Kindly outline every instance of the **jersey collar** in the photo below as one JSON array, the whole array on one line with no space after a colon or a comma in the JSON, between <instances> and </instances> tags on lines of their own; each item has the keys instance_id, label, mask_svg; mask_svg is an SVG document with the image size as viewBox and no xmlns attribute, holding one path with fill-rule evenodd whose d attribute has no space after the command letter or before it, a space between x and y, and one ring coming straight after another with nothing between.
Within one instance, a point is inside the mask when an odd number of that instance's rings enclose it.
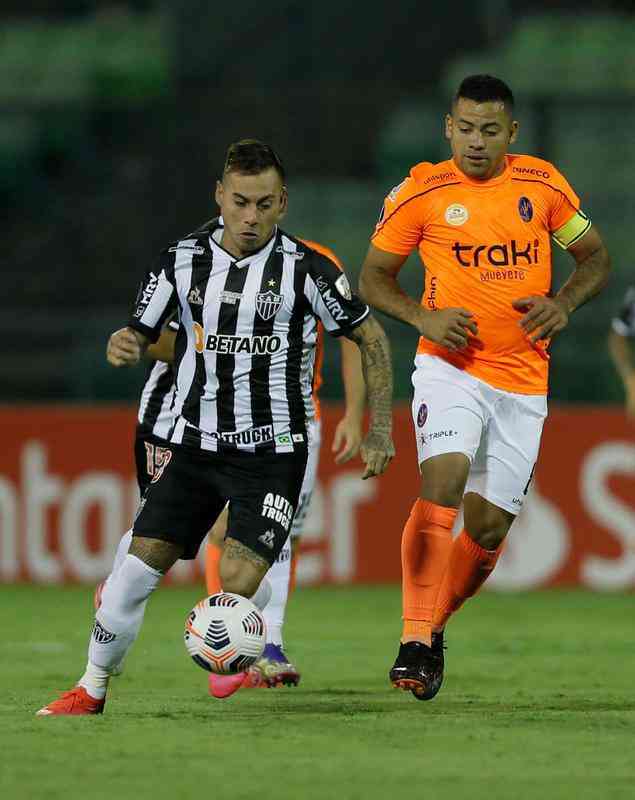
<instances>
[{"instance_id":1,"label":"jersey collar","mask_svg":"<svg viewBox=\"0 0 635 800\"><path fill-rule=\"evenodd\" d=\"M275 226L270 239L259 249L247 255L240 259L237 259L224 248L220 243L222 237L223 229L222 224L211 233L209 240L212 252L222 253L230 257L237 267L242 268L248 267L254 260L267 259L278 236L278 227Z\"/></svg>"},{"instance_id":2,"label":"jersey collar","mask_svg":"<svg viewBox=\"0 0 635 800\"><path fill-rule=\"evenodd\" d=\"M452 164L458 176L463 183L467 184L471 187L485 189L500 185L510 179L511 175L511 170L509 158L506 155L505 160L505 166L503 172L496 177L485 181L475 180L466 175L452 159Z\"/></svg>"}]
</instances>

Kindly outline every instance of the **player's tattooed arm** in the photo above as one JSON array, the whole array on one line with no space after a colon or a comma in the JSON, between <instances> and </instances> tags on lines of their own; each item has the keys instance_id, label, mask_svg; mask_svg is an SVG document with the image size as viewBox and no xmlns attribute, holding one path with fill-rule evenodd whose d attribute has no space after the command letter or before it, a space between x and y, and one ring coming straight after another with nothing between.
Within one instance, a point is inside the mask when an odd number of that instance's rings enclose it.
<instances>
[{"instance_id":1,"label":"player's tattooed arm","mask_svg":"<svg viewBox=\"0 0 635 800\"><path fill-rule=\"evenodd\" d=\"M110 364L116 367L131 366L136 365L140 360L148 346L150 340L145 335L129 327L124 327L114 332L110 337L108 341L106 354L107 360Z\"/></svg>"},{"instance_id":2,"label":"player's tattooed arm","mask_svg":"<svg viewBox=\"0 0 635 800\"><path fill-rule=\"evenodd\" d=\"M543 339L548 339L566 327L571 313L597 295L604 287L608 281L610 270L610 259L607 251L596 228L593 225L580 241L569 247L569 251L577 263L575 270L554 297L531 295L517 299L513 304L513 308L526 313L518 322L533 343Z\"/></svg>"},{"instance_id":3,"label":"player's tattooed arm","mask_svg":"<svg viewBox=\"0 0 635 800\"><path fill-rule=\"evenodd\" d=\"M373 317L369 316L347 336L359 346L370 414L370 423L369 430L360 448L361 455L366 467L362 478L365 479L383 473L395 454L392 438L392 410L393 376L389 342L384 330Z\"/></svg>"},{"instance_id":4,"label":"player's tattooed arm","mask_svg":"<svg viewBox=\"0 0 635 800\"><path fill-rule=\"evenodd\" d=\"M397 281L398 273L408 257L379 250L371 244L362 267L359 284L360 295L371 306L396 319L412 326L424 337L452 351L460 350L468 346L480 346L478 339L478 327L471 311L464 308L446 308L439 310L426 310L414 299L405 293Z\"/></svg>"}]
</instances>

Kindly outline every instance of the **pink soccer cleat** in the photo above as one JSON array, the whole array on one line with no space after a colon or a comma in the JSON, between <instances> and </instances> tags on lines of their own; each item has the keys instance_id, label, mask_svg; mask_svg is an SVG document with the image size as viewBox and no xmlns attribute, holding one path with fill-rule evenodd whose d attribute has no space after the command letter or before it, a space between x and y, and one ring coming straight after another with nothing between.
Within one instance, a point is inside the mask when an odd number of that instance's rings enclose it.
<instances>
[{"instance_id":1,"label":"pink soccer cleat","mask_svg":"<svg viewBox=\"0 0 635 800\"><path fill-rule=\"evenodd\" d=\"M241 688L247 676L246 672L240 672L235 674L221 675L214 673L210 673L208 677L209 687L209 695L217 698L225 698L232 695Z\"/></svg>"}]
</instances>

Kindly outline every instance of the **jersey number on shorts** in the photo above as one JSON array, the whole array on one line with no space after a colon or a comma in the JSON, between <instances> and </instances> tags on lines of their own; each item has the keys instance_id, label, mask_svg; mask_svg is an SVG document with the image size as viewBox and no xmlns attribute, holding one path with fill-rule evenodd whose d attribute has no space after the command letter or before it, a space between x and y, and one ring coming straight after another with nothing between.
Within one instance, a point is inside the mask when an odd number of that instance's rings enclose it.
<instances>
[{"instance_id":1,"label":"jersey number on shorts","mask_svg":"<svg viewBox=\"0 0 635 800\"><path fill-rule=\"evenodd\" d=\"M161 477L172 456L171 449L164 447L156 446L151 443L145 442L146 455L147 461L147 473L151 478L151 483L157 482Z\"/></svg>"}]
</instances>

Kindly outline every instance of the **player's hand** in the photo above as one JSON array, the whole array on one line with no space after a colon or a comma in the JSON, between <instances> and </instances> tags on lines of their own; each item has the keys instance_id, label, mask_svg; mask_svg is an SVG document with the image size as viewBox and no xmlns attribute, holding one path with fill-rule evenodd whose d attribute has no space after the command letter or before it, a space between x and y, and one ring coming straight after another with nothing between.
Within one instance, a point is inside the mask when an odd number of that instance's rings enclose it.
<instances>
[{"instance_id":1,"label":"player's hand","mask_svg":"<svg viewBox=\"0 0 635 800\"><path fill-rule=\"evenodd\" d=\"M106 353L108 362L115 367L132 366L138 363L141 358L142 352L140 344L135 334L131 328L125 327L114 332L109 338Z\"/></svg>"},{"instance_id":2,"label":"player's hand","mask_svg":"<svg viewBox=\"0 0 635 800\"><path fill-rule=\"evenodd\" d=\"M366 436L360 447L361 458L365 465L365 471L362 476L362 480L382 474L385 471L395 454L395 448L391 437L389 433L374 431L371 429Z\"/></svg>"},{"instance_id":3,"label":"player's hand","mask_svg":"<svg viewBox=\"0 0 635 800\"><path fill-rule=\"evenodd\" d=\"M478 327L473 315L469 310L462 308L446 308L433 311L425 311L418 328L422 336L452 351L458 351L470 346L478 346L478 342L473 337L478 337Z\"/></svg>"},{"instance_id":4,"label":"player's hand","mask_svg":"<svg viewBox=\"0 0 635 800\"><path fill-rule=\"evenodd\" d=\"M357 420L351 419L345 416L341 419L336 428L334 436L331 450L335 455L335 464L344 464L356 456L359 452L363 437L361 420Z\"/></svg>"},{"instance_id":5,"label":"player's hand","mask_svg":"<svg viewBox=\"0 0 635 800\"><path fill-rule=\"evenodd\" d=\"M540 295L531 295L512 301L512 307L519 312L524 312L524 316L520 319L518 323L528 336L530 342L534 344L540 340L548 339L566 327L569 317L565 302L556 297L552 298Z\"/></svg>"}]
</instances>

